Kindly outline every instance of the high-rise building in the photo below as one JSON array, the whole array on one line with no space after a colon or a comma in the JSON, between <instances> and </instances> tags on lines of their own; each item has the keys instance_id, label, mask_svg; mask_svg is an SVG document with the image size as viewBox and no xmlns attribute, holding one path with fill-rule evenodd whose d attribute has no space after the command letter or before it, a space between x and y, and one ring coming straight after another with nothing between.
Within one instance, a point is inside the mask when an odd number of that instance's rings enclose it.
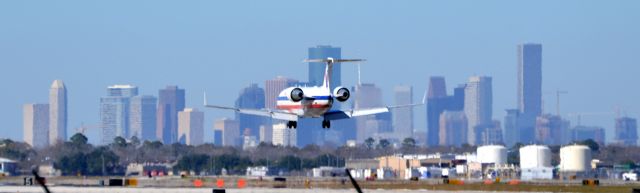
<instances>
[{"instance_id":1,"label":"high-rise building","mask_svg":"<svg viewBox=\"0 0 640 193\"><path fill-rule=\"evenodd\" d=\"M54 80L51 86L49 94L49 143L52 145L59 141L66 141L67 137L67 131L66 133L67 125L67 92L65 84L60 80Z\"/></svg>"},{"instance_id":2,"label":"high-rise building","mask_svg":"<svg viewBox=\"0 0 640 193\"><path fill-rule=\"evenodd\" d=\"M286 124L282 123L277 124L273 125L273 130L272 141L274 145L278 145L286 147L286 146L290 146L294 147L298 145L296 140L297 138L296 134L297 130L295 129L290 129L286 127Z\"/></svg>"},{"instance_id":3,"label":"high-rise building","mask_svg":"<svg viewBox=\"0 0 640 193\"><path fill-rule=\"evenodd\" d=\"M143 96L135 96L130 99L129 122L129 134L128 138L135 136L141 140L147 140L152 141L156 140L157 109L157 98L154 96L145 95Z\"/></svg>"},{"instance_id":4,"label":"high-rise building","mask_svg":"<svg viewBox=\"0 0 640 193\"><path fill-rule=\"evenodd\" d=\"M334 47L327 45L317 45L319 46L308 48L308 59L325 59L329 57L336 59L341 59L341 47ZM325 69L325 64L321 62L312 62L308 64L309 74L308 73L309 81L310 86L320 86L323 84ZM333 70L331 79L332 81L330 87L332 91L336 87L341 85L341 64L336 62L333 66Z\"/></svg>"},{"instance_id":5,"label":"high-rise building","mask_svg":"<svg viewBox=\"0 0 640 193\"><path fill-rule=\"evenodd\" d=\"M251 84L251 85L241 90L237 99L235 102L235 107L237 108L260 109L265 108L265 91L256 84ZM239 122L240 130L250 129L251 132L250 135L259 138L259 129L261 125L265 125L267 122L265 117L254 115L244 114L237 112L235 115L235 119Z\"/></svg>"},{"instance_id":6,"label":"high-rise building","mask_svg":"<svg viewBox=\"0 0 640 193\"><path fill-rule=\"evenodd\" d=\"M213 144L216 146L223 146L223 134L222 130L219 130L214 128L213 131L214 131Z\"/></svg>"},{"instance_id":7,"label":"high-rise building","mask_svg":"<svg viewBox=\"0 0 640 193\"><path fill-rule=\"evenodd\" d=\"M503 143L502 136L502 132L501 125L500 121L494 120L491 124L479 125L475 127L476 143L476 145L488 145L501 144Z\"/></svg>"},{"instance_id":8,"label":"high-rise building","mask_svg":"<svg viewBox=\"0 0 640 193\"><path fill-rule=\"evenodd\" d=\"M518 126L520 113L518 109L507 109L506 111L507 113L504 119L504 140L505 144L509 147L511 147L517 143L520 142L520 127Z\"/></svg>"},{"instance_id":9,"label":"high-rise building","mask_svg":"<svg viewBox=\"0 0 640 193\"><path fill-rule=\"evenodd\" d=\"M444 146L460 146L466 142L467 136L467 129L468 129L466 116L465 116L464 112L460 111L445 111L440 114L440 121L439 128L440 126L439 137L439 145Z\"/></svg>"},{"instance_id":10,"label":"high-rise building","mask_svg":"<svg viewBox=\"0 0 640 193\"><path fill-rule=\"evenodd\" d=\"M616 118L615 129L615 137L616 143L618 143L624 145L634 146L637 145L638 138L637 127L637 120L633 118L626 117Z\"/></svg>"},{"instance_id":11,"label":"high-rise building","mask_svg":"<svg viewBox=\"0 0 640 193\"><path fill-rule=\"evenodd\" d=\"M220 131L221 133L222 145L225 146L231 146L238 147L241 145L241 141L242 141L240 133L239 124L237 121L231 119L226 118L215 121L214 126L214 131Z\"/></svg>"},{"instance_id":12,"label":"high-rise building","mask_svg":"<svg viewBox=\"0 0 640 193\"><path fill-rule=\"evenodd\" d=\"M446 85L444 77L438 76L431 76L429 82L429 86L428 91L426 108L427 110L427 146L436 146L439 144L440 130L440 125L439 125L441 113L446 110L449 102L449 98L447 96Z\"/></svg>"},{"instance_id":13,"label":"high-rise building","mask_svg":"<svg viewBox=\"0 0 640 193\"><path fill-rule=\"evenodd\" d=\"M138 94L138 88L131 85L115 85L107 87L107 96L100 98L100 112L102 131L102 144L109 144L118 136L126 138L129 136L129 125L130 99Z\"/></svg>"},{"instance_id":14,"label":"high-rise building","mask_svg":"<svg viewBox=\"0 0 640 193\"><path fill-rule=\"evenodd\" d=\"M491 77L485 76L471 76L466 86L464 95L464 111L468 121L468 143L471 145L477 145L478 134L476 133L476 129L494 127L492 120L492 81Z\"/></svg>"},{"instance_id":15,"label":"high-rise building","mask_svg":"<svg viewBox=\"0 0 640 193\"><path fill-rule=\"evenodd\" d=\"M540 116L542 111L542 44L522 44L517 46L518 56L518 87L517 92L518 100L518 108L520 112L520 125L519 123L521 134L521 142L530 143L534 141L534 132L536 124L536 117Z\"/></svg>"},{"instance_id":16,"label":"high-rise building","mask_svg":"<svg viewBox=\"0 0 640 193\"><path fill-rule=\"evenodd\" d=\"M195 146L203 144L204 136L204 113L196 109L190 108L186 108L178 113L178 141L183 144L189 145L193 145Z\"/></svg>"},{"instance_id":17,"label":"high-rise building","mask_svg":"<svg viewBox=\"0 0 640 193\"><path fill-rule=\"evenodd\" d=\"M265 104L265 108L270 109L276 109L277 98L280 93L281 92L285 89L289 87L294 86L300 82L297 80L287 78L280 76L279 76L274 79L268 80L265 81L265 95L264 93L265 99L264 98Z\"/></svg>"},{"instance_id":18,"label":"high-rise building","mask_svg":"<svg viewBox=\"0 0 640 193\"><path fill-rule=\"evenodd\" d=\"M535 136L535 141L537 144L554 145L563 145L563 134L566 132L563 132L565 124L560 116L547 114L537 117L536 123Z\"/></svg>"},{"instance_id":19,"label":"high-rise building","mask_svg":"<svg viewBox=\"0 0 640 193\"><path fill-rule=\"evenodd\" d=\"M268 143L266 144L272 143L272 138L273 130L272 125L261 125L260 128L260 133L259 135L260 137L259 141L261 142Z\"/></svg>"},{"instance_id":20,"label":"high-rise building","mask_svg":"<svg viewBox=\"0 0 640 193\"><path fill-rule=\"evenodd\" d=\"M448 96L446 90L446 85L444 77L436 76L430 77L426 108L427 110L427 145L431 146L435 146L439 145L440 128L440 114L446 110L453 111L462 111L464 106L464 93L465 85L461 85L455 88L453 96Z\"/></svg>"},{"instance_id":21,"label":"high-rise building","mask_svg":"<svg viewBox=\"0 0 640 193\"><path fill-rule=\"evenodd\" d=\"M571 130L571 141L575 142L576 141L581 141L589 139L591 139L600 144L605 144L605 133L604 128L600 127L590 126L577 126L572 129Z\"/></svg>"},{"instance_id":22,"label":"high-rise building","mask_svg":"<svg viewBox=\"0 0 640 193\"><path fill-rule=\"evenodd\" d=\"M414 127L413 122L413 108L409 107L410 108L398 108L394 109L392 113L393 117L393 127L394 133L402 139L406 138L413 137L413 131ZM413 90L411 86L395 86L394 89L395 101L395 105L404 105L413 104Z\"/></svg>"},{"instance_id":23,"label":"high-rise building","mask_svg":"<svg viewBox=\"0 0 640 193\"><path fill-rule=\"evenodd\" d=\"M159 95L157 111L156 138L160 140L165 144L171 144L177 142L178 136L178 124L177 120L179 111L183 111L185 107L185 89L180 89L176 86L168 86L164 89L159 90Z\"/></svg>"},{"instance_id":24,"label":"high-rise building","mask_svg":"<svg viewBox=\"0 0 640 193\"><path fill-rule=\"evenodd\" d=\"M43 148L49 146L49 135L50 113L49 104L25 104L23 107L23 135L24 141L30 145L35 148Z\"/></svg>"},{"instance_id":25,"label":"high-rise building","mask_svg":"<svg viewBox=\"0 0 640 193\"><path fill-rule=\"evenodd\" d=\"M361 84L356 86L355 90L354 109L360 109L380 107L383 105L382 94L382 90L373 84ZM377 128L367 126L367 122L370 120L376 120L376 115L368 115L368 116L355 117L356 123L356 139L358 143L363 143L366 138L372 137L378 132Z\"/></svg>"}]
</instances>

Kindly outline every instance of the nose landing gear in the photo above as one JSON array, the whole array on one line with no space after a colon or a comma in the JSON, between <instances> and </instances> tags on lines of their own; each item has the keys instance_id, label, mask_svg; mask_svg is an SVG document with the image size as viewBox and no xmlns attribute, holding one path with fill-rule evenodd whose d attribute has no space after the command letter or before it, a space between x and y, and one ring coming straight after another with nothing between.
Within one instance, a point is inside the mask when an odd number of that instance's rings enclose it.
<instances>
[{"instance_id":1,"label":"nose landing gear","mask_svg":"<svg viewBox=\"0 0 640 193\"><path fill-rule=\"evenodd\" d=\"M291 128L296 129L297 127L297 121L288 121L287 124L287 128Z\"/></svg>"},{"instance_id":2,"label":"nose landing gear","mask_svg":"<svg viewBox=\"0 0 640 193\"><path fill-rule=\"evenodd\" d=\"M328 129L332 126L331 125L329 120L323 120L322 124L322 128L324 128Z\"/></svg>"}]
</instances>

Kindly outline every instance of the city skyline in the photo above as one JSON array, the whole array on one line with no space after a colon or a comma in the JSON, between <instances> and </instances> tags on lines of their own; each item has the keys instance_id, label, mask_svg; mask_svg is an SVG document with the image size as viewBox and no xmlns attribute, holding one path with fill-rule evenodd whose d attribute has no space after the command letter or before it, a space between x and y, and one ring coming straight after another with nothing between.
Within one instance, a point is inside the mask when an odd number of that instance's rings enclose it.
<instances>
[{"instance_id":1,"label":"city skyline","mask_svg":"<svg viewBox=\"0 0 640 193\"><path fill-rule=\"evenodd\" d=\"M4 82L15 81L21 84L6 86L11 92L1 97L3 109L0 113L7 124L1 137L20 139L20 112L22 104L47 100L43 93L52 79L61 79L73 89L69 91L69 111L68 131L85 123L99 122L96 100L105 86L125 82L145 88L141 94L151 94L165 85L174 84L194 92L187 95L188 106L198 107L201 102L201 90L216 91L215 99L222 104L232 104L235 96L225 96L252 82L257 82L280 75L306 81L305 64L300 64L309 47L328 44L342 48L342 55L369 59L362 66L362 80L375 83L384 90L384 104L392 104L391 87L402 84L415 86L416 95L422 95L429 75L443 75L451 83L461 83L474 74L484 74L494 77L495 99L493 118L499 120L506 114L505 109L516 107L516 85L514 45L530 42L545 44L543 96L545 112L554 109L555 96L546 93L561 89L570 93L562 96L561 115L576 112L610 112L618 105L629 117L638 117L640 106L635 100L640 92L626 87L634 81L637 63L634 57L640 43L638 27L632 24L638 13L630 5L589 3L571 1L545 6L551 3L527 4L533 9L522 14L505 9L496 9L492 3L477 4L480 9L449 3L421 3L411 6L401 4L390 12L398 14L375 16L372 11L384 6L378 3L368 4L353 15L371 16L381 22L392 23L390 28L381 29L379 24L360 16L341 16L339 9L330 9L328 17L335 20L339 32L312 26L308 29L288 27L283 29L267 28L264 35L251 36L258 25L245 17L230 21L212 20L231 26L224 30L212 33L212 29L174 19L167 20L166 28L152 22L160 21L125 9L123 14L132 18L131 22L121 23L122 18L112 18L108 12L90 11L102 7L111 11L124 9L106 5L88 8L90 13L70 8L69 15L58 15L39 6L31 7L18 2L3 2L0 13L5 18L22 17L14 21L1 20L7 30L0 32L0 51L7 54L0 58L0 63L12 68L0 76ZM614 114L603 116L582 117L584 124L606 128L608 140L613 138ZM258 19L257 23L297 22L320 17L304 14L298 19L277 14ZM204 16L186 13L185 20L202 18L207 19L239 14L223 11L210 13L209 9L197 9L190 11ZM342 65L343 83L348 86L356 84L356 66ZM432 8L440 6L454 6L467 14L458 16ZM134 35L106 29L127 29L134 33L150 34L145 39L131 41ZM206 111L213 117L231 117L230 113ZM248 37L245 41L234 38L222 40L215 37L232 37L235 33ZM539 15L534 9L549 8L551 14ZM52 30L41 30L54 23L66 27ZM135 26L146 23L155 33ZM247 70L240 76L232 74L236 68ZM356 31L342 27L356 23ZM415 117L424 117L423 111L415 110ZM425 124L423 120L415 126L423 131ZM203 29L203 33L189 33L190 29ZM185 31L170 30L175 26L185 27ZM569 9L576 3L584 6L579 9ZM224 56L243 59L236 61L226 60ZM516 7L512 2L502 2L508 7ZM486 26L480 30L469 30L479 25ZM168 6L158 3L160 10L166 10ZM604 40L601 34L615 34ZM23 27L15 27L22 23L34 23ZM20 5L15 9L5 9L15 4ZM190 8L193 4L184 4L181 8ZM86 17L68 17L86 13ZM577 117L565 117L574 123ZM250 58L242 58L247 54L256 54ZM22 72L32 72L36 76L29 76ZM462 22L458 27L449 23ZM149 13L156 17L163 13ZM391 78L380 78L392 74Z\"/></svg>"}]
</instances>

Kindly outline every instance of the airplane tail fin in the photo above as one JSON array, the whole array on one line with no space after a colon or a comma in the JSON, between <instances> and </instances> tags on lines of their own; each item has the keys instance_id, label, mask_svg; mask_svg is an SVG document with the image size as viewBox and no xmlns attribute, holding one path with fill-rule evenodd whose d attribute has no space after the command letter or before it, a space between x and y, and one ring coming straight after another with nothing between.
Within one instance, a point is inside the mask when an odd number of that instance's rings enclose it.
<instances>
[{"instance_id":1,"label":"airplane tail fin","mask_svg":"<svg viewBox=\"0 0 640 193\"><path fill-rule=\"evenodd\" d=\"M330 89L332 71L333 65L334 63L351 62L358 62L367 61L363 59L336 59L329 57L330 58L322 59L307 59L302 62L313 63L319 63L321 62L326 64L326 65L323 82L322 87L325 88Z\"/></svg>"}]
</instances>

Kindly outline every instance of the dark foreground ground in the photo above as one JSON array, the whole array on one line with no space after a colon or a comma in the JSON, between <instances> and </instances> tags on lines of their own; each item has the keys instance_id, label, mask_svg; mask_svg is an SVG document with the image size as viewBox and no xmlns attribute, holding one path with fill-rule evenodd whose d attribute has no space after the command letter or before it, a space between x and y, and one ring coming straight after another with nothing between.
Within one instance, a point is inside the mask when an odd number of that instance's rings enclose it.
<instances>
[{"instance_id":1,"label":"dark foreground ground","mask_svg":"<svg viewBox=\"0 0 640 193\"><path fill-rule=\"evenodd\" d=\"M183 178L177 177L149 178L133 178L136 182L128 187L100 187L100 181L107 183L106 177L56 177L47 179L47 183L56 193L56 189L65 193L80 192L151 192L155 193L168 192L210 192L219 185L230 190L226 192L356 192L347 178L316 178L294 177L287 178L285 183L275 181L271 178L260 179L256 178L234 177L204 177L200 178L192 177ZM456 192L460 191L483 192L583 192L620 192L631 193L634 188L640 189L640 183L609 180L605 181L600 181L600 185L582 185L582 181L561 181L557 180L547 181L532 181L511 183L507 180L497 183L486 184L480 180L465 180L457 184L444 184L442 180L407 181L403 180L387 180L369 181L357 180L361 187L367 192ZM23 186L23 177L6 177L0 179L0 192L42 192L38 186ZM196 187L197 183L201 187Z\"/></svg>"}]
</instances>

